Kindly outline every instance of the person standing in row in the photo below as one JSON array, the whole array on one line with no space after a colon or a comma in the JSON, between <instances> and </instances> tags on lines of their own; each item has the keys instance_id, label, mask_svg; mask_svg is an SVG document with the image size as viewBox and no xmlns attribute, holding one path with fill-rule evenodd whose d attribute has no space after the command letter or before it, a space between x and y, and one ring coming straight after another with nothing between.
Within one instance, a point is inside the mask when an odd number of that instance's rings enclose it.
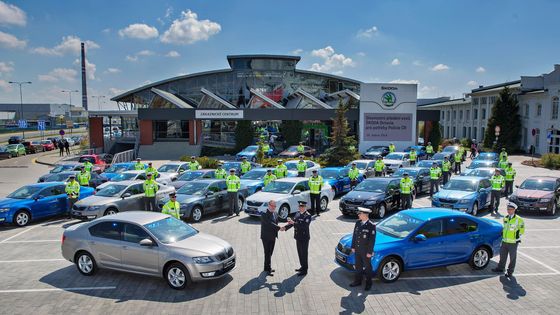
<instances>
[{"instance_id":1,"label":"person standing in row","mask_svg":"<svg viewBox=\"0 0 560 315\"><path fill-rule=\"evenodd\" d=\"M298 177L305 177L306 169L307 171L307 164L304 160L304 156L302 155L300 155L298 163L297 162L296 166L298 173Z\"/></svg>"},{"instance_id":2,"label":"person standing in row","mask_svg":"<svg viewBox=\"0 0 560 315\"><path fill-rule=\"evenodd\" d=\"M244 175L245 174L251 170L251 163L247 161L247 157L243 156L242 159L242 161L240 165L240 175Z\"/></svg>"},{"instance_id":3,"label":"person standing in row","mask_svg":"<svg viewBox=\"0 0 560 315\"><path fill-rule=\"evenodd\" d=\"M181 218L180 208L180 204L176 199L176 194L177 193L173 192L169 194L169 198L170 198L168 202L163 205L162 209L162 213L170 215L175 218L180 220Z\"/></svg>"},{"instance_id":4,"label":"person standing in row","mask_svg":"<svg viewBox=\"0 0 560 315\"><path fill-rule=\"evenodd\" d=\"M80 172L76 175L78 181L81 186L89 186L89 183L91 178L91 174L85 170L85 169L82 165Z\"/></svg>"},{"instance_id":5,"label":"person standing in row","mask_svg":"<svg viewBox=\"0 0 560 315\"><path fill-rule=\"evenodd\" d=\"M275 169L275 174L277 178L278 179L287 177L287 168L283 162L282 158L277 161L278 163L278 164Z\"/></svg>"},{"instance_id":6,"label":"person standing in row","mask_svg":"<svg viewBox=\"0 0 560 315\"><path fill-rule=\"evenodd\" d=\"M388 149L389 147L389 153L391 153L395 152L396 149L394 144L392 143L390 143Z\"/></svg>"},{"instance_id":7,"label":"person standing in row","mask_svg":"<svg viewBox=\"0 0 560 315\"><path fill-rule=\"evenodd\" d=\"M460 152L459 150L455 152L454 156L455 168L454 172L455 174L459 174L461 173L461 169L462 157Z\"/></svg>"},{"instance_id":8,"label":"person standing in row","mask_svg":"<svg viewBox=\"0 0 560 315\"><path fill-rule=\"evenodd\" d=\"M352 162L351 167L348 172L348 176L350 180L350 185L351 189L354 189L358 182L358 177L360 176L359 171L359 169L357 169L356 164L355 162Z\"/></svg>"},{"instance_id":9,"label":"person standing in row","mask_svg":"<svg viewBox=\"0 0 560 315\"><path fill-rule=\"evenodd\" d=\"M93 164L88 160L86 160L83 165L84 169L89 173L91 173L93 169Z\"/></svg>"},{"instance_id":10,"label":"person standing in row","mask_svg":"<svg viewBox=\"0 0 560 315\"><path fill-rule=\"evenodd\" d=\"M297 149L298 154L302 155L304 154L305 148L303 144L303 142L299 142L299 144L296 149Z\"/></svg>"},{"instance_id":11,"label":"person standing in row","mask_svg":"<svg viewBox=\"0 0 560 315\"><path fill-rule=\"evenodd\" d=\"M64 146L66 154L68 157L70 154L70 148L69 150L70 146L69 143L65 138L64 140Z\"/></svg>"},{"instance_id":12,"label":"person standing in row","mask_svg":"<svg viewBox=\"0 0 560 315\"><path fill-rule=\"evenodd\" d=\"M508 165L505 171L505 196L508 197L513 193L513 187L514 179L516 175L516 172L514 168L513 170L512 163L508 161Z\"/></svg>"},{"instance_id":13,"label":"person standing in row","mask_svg":"<svg viewBox=\"0 0 560 315\"><path fill-rule=\"evenodd\" d=\"M65 191L66 192L68 201L67 216L68 219L71 219L71 211L75 203L78 201L80 193L80 185L76 180L76 176L72 174L72 175L69 176L69 180L66 184Z\"/></svg>"},{"instance_id":14,"label":"person standing in row","mask_svg":"<svg viewBox=\"0 0 560 315\"><path fill-rule=\"evenodd\" d=\"M441 184L445 185L448 181L450 179L451 171L451 161L450 163L448 156L444 157L444 161L442 163L442 171L443 183Z\"/></svg>"},{"instance_id":15,"label":"person standing in row","mask_svg":"<svg viewBox=\"0 0 560 315\"><path fill-rule=\"evenodd\" d=\"M505 276L509 278L513 275L516 263L517 252L518 246L521 241L521 237L525 231L525 227L524 220L515 213L517 209L517 205L511 202L507 206L507 216L504 217L503 223L502 242L499 255L500 257L498 266L491 270L498 273L504 272L505 267L508 255L510 260Z\"/></svg>"},{"instance_id":16,"label":"person standing in row","mask_svg":"<svg viewBox=\"0 0 560 315\"><path fill-rule=\"evenodd\" d=\"M376 226L369 220L369 216L372 211L370 209L362 207L358 207L358 215L359 219L356 223L354 228L351 247L351 251L355 254L355 271L356 269L355 280L349 285L352 287L361 286L364 276L366 281L365 286L366 291L371 289L373 273L371 262L372 256L373 258L376 235Z\"/></svg>"},{"instance_id":17,"label":"person standing in row","mask_svg":"<svg viewBox=\"0 0 560 315\"><path fill-rule=\"evenodd\" d=\"M323 185L323 179L318 173L316 169L312 171L312 175L309 179L308 184L310 191L311 208L311 212L317 216L320 216L321 206L321 192Z\"/></svg>"},{"instance_id":18,"label":"person standing in row","mask_svg":"<svg viewBox=\"0 0 560 315\"><path fill-rule=\"evenodd\" d=\"M434 151L433 147L431 143L432 142L428 142L428 146L427 144L426 149L427 159L431 159L433 155Z\"/></svg>"},{"instance_id":19,"label":"person standing in row","mask_svg":"<svg viewBox=\"0 0 560 315\"><path fill-rule=\"evenodd\" d=\"M189 170L193 171L201 169L201 167L198 161L197 161L195 156L191 156L191 160L188 164Z\"/></svg>"},{"instance_id":20,"label":"person standing in row","mask_svg":"<svg viewBox=\"0 0 560 315\"><path fill-rule=\"evenodd\" d=\"M407 172L403 172L403 177L400 182L400 186L401 204L403 210L410 209L412 206L412 192L414 188L414 183Z\"/></svg>"},{"instance_id":21,"label":"person standing in row","mask_svg":"<svg viewBox=\"0 0 560 315\"><path fill-rule=\"evenodd\" d=\"M263 185L266 186L271 182L277 179L275 175L272 173L272 169L268 169L266 174L264 175L263 180Z\"/></svg>"},{"instance_id":22,"label":"person standing in row","mask_svg":"<svg viewBox=\"0 0 560 315\"><path fill-rule=\"evenodd\" d=\"M153 167L152 162L150 162L149 161L148 166L145 170L146 174L148 173L152 173L153 178L156 179L158 178L158 174L159 174L156 168Z\"/></svg>"},{"instance_id":23,"label":"person standing in row","mask_svg":"<svg viewBox=\"0 0 560 315\"><path fill-rule=\"evenodd\" d=\"M136 162L134 165L134 169L137 170L143 170L145 169L145 165L142 163L140 158L138 158L137 157Z\"/></svg>"},{"instance_id":24,"label":"person standing in row","mask_svg":"<svg viewBox=\"0 0 560 315\"><path fill-rule=\"evenodd\" d=\"M227 173L224 168L223 170L223 164L218 162L216 171L214 173L215 178L218 179L226 179L227 175Z\"/></svg>"},{"instance_id":25,"label":"person standing in row","mask_svg":"<svg viewBox=\"0 0 560 315\"><path fill-rule=\"evenodd\" d=\"M433 162L432 166L430 169L430 198L432 198L434 191L439 192L439 183L441 176L442 172L437 163L438 162Z\"/></svg>"},{"instance_id":26,"label":"person standing in row","mask_svg":"<svg viewBox=\"0 0 560 315\"><path fill-rule=\"evenodd\" d=\"M508 154L505 148L502 148L500 153L499 156L499 160L505 159L507 162L508 157Z\"/></svg>"},{"instance_id":27,"label":"person standing in row","mask_svg":"<svg viewBox=\"0 0 560 315\"><path fill-rule=\"evenodd\" d=\"M144 193L145 209L147 211L151 211L158 212L158 207L156 201L156 194L159 189L157 182L153 178L153 173L146 173L147 178L143 184Z\"/></svg>"},{"instance_id":28,"label":"person standing in row","mask_svg":"<svg viewBox=\"0 0 560 315\"><path fill-rule=\"evenodd\" d=\"M375 177L379 177L383 176L385 169L385 165L383 161L383 159L381 155L379 155L376 160L374 164Z\"/></svg>"},{"instance_id":29,"label":"person standing in row","mask_svg":"<svg viewBox=\"0 0 560 315\"><path fill-rule=\"evenodd\" d=\"M296 241L296 245L300 266L296 271L298 276L306 276L308 269L308 252L310 237L310 232L309 227L312 220L312 216L306 211L307 202L303 201L299 201L298 208L298 213L295 215L293 220L288 216L288 224L281 228L285 232L294 226L294 238Z\"/></svg>"},{"instance_id":30,"label":"person standing in row","mask_svg":"<svg viewBox=\"0 0 560 315\"><path fill-rule=\"evenodd\" d=\"M410 152L409 153L409 162L410 166L415 166L417 158L417 154L414 148L411 148Z\"/></svg>"},{"instance_id":31,"label":"person standing in row","mask_svg":"<svg viewBox=\"0 0 560 315\"><path fill-rule=\"evenodd\" d=\"M508 166L508 162L506 157L504 157L499 161L498 166L499 168L505 171L506 170Z\"/></svg>"},{"instance_id":32,"label":"person standing in row","mask_svg":"<svg viewBox=\"0 0 560 315\"><path fill-rule=\"evenodd\" d=\"M235 169L230 169L230 175L226 179L226 183L228 195L229 205L229 216L232 216L235 211L236 216L239 216L239 212L240 212L238 200L239 199L238 192L240 188L240 179L235 173Z\"/></svg>"},{"instance_id":33,"label":"person standing in row","mask_svg":"<svg viewBox=\"0 0 560 315\"><path fill-rule=\"evenodd\" d=\"M264 272L269 276L273 276L273 272L275 271L271 266L271 258L273 254L276 239L278 236L278 231L281 229L278 224L278 217L276 213L276 203L273 199L268 202L268 207L266 212L261 215L261 230L260 237L263 245L264 255Z\"/></svg>"},{"instance_id":34,"label":"person standing in row","mask_svg":"<svg viewBox=\"0 0 560 315\"><path fill-rule=\"evenodd\" d=\"M490 205L491 212L493 212L497 215L499 214L498 209L499 209L500 199L502 195L502 190L505 186L505 182L504 178L501 174L499 169L496 169L494 174L490 179L491 184L492 188L491 193L491 207Z\"/></svg>"}]
</instances>

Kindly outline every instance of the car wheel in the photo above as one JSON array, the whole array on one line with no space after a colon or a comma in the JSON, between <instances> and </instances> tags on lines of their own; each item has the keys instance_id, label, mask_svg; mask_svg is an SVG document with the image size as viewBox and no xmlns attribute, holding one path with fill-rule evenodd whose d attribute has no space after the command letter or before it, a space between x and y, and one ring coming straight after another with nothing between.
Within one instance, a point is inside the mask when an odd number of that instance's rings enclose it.
<instances>
[{"instance_id":1,"label":"car wheel","mask_svg":"<svg viewBox=\"0 0 560 315\"><path fill-rule=\"evenodd\" d=\"M20 155L18 151L16 154L16 157L19 157Z\"/></svg>"},{"instance_id":2,"label":"car wheel","mask_svg":"<svg viewBox=\"0 0 560 315\"><path fill-rule=\"evenodd\" d=\"M238 208L241 212L241 209L243 209L244 201L245 200L241 197L239 197L238 200Z\"/></svg>"},{"instance_id":3,"label":"car wheel","mask_svg":"<svg viewBox=\"0 0 560 315\"><path fill-rule=\"evenodd\" d=\"M486 268L490 261L491 256L489 251L488 248L484 247L478 247L472 254L469 263L472 268L476 270L481 270L485 268Z\"/></svg>"},{"instance_id":4,"label":"car wheel","mask_svg":"<svg viewBox=\"0 0 560 315\"><path fill-rule=\"evenodd\" d=\"M549 215L554 216L556 214L557 206L557 202L559 202L555 199L552 204L551 207L550 212L549 210Z\"/></svg>"},{"instance_id":5,"label":"car wheel","mask_svg":"<svg viewBox=\"0 0 560 315\"><path fill-rule=\"evenodd\" d=\"M383 282L387 283L391 283L397 281L401 274L402 270L402 264L398 258L392 257L386 257L379 266L380 270L379 275L379 279Z\"/></svg>"},{"instance_id":6,"label":"car wheel","mask_svg":"<svg viewBox=\"0 0 560 315\"><path fill-rule=\"evenodd\" d=\"M323 212L327 211L328 203L328 198L324 196L320 199L320 206L321 212Z\"/></svg>"},{"instance_id":7,"label":"car wheel","mask_svg":"<svg viewBox=\"0 0 560 315\"><path fill-rule=\"evenodd\" d=\"M96 263L94 259L91 254L85 251L82 251L77 253L75 259L75 263L79 272L83 275L87 276L91 276L96 272L97 268Z\"/></svg>"},{"instance_id":8,"label":"car wheel","mask_svg":"<svg viewBox=\"0 0 560 315\"><path fill-rule=\"evenodd\" d=\"M383 203L381 203L378 208L377 214L377 218L382 219L385 217L386 213L386 205Z\"/></svg>"},{"instance_id":9,"label":"car wheel","mask_svg":"<svg viewBox=\"0 0 560 315\"><path fill-rule=\"evenodd\" d=\"M27 225L30 221L31 217L30 218L30 213L26 210L20 210L14 215L13 222L16 226L21 227L23 227Z\"/></svg>"},{"instance_id":10,"label":"car wheel","mask_svg":"<svg viewBox=\"0 0 560 315\"><path fill-rule=\"evenodd\" d=\"M338 191L336 187L333 187L334 196L337 196L338 195Z\"/></svg>"},{"instance_id":11,"label":"car wheel","mask_svg":"<svg viewBox=\"0 0 560 315\"><path fill-rule=\"evenodd\" d=\"M104 212L104 216L117 214L119 212L116 208L110 207L112 208L109 208Z\"/></svg>"},{"instance_id":12,"label":"car wheel","mask_svg":"<svg viewBox=\"0 0 560 315\"><path fill-rule=\"evenodd\" d=\"M200 222L201 219L203 215L203 211L202 207L198 206L196 206L191 210L191 214L190 219L194 222Z\"/></svg>"},{"instance_id":13,"label":"car wheel","mask_svg":"<svg viewBox=\"0 0 560 315\"><path fill-rule=\"evenodd\" d=\"M283 220L283 221L287 219L289 215L290 211L290 207L286 204L283 204L280 208L278 213L279 219Z\"/></svg>"},{"instance_id":14,"label":"car wheel","mask_svg":"<svg viewBox=\"0 0 560 315\"><path fill-rule=\"evenodd\" d=\"M475 202L471 211L471 213L473 216L477 216L478 210L478 204L479 203Z\"/></svg>"},{"instance_id":15,"label":"car wheel","mask_svg":"<svg viewBox=\"0 0 560 315\"><path fill-rule=\"evenodd\" d=\"M177 263L172 263L166 270L165 274L165 278L169 286L174 289L179 290L184 289L190 281L188 272L184 265Z\"/></svg>"}]
</instances>

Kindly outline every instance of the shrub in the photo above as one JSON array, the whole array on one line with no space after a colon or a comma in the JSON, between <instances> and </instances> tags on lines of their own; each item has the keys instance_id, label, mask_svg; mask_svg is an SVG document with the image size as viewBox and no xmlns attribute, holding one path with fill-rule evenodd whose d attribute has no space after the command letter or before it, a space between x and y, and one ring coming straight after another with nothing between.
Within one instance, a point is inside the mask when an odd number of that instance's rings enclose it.
<instances>
[{"instance_id":1,"label":"shrub","mask_svg":"<svg viewBox=\"0 0 560 315\"><path fill-rule=\"evenodd\" d=\"M227 148L215 147L203 146L201 152L201 156L213 156L230 155L234 155L239 151L234 148Z\"/></svg>"},{"instance_id":2,"label":"shrub","mask_svg":"<svg viewBox=\"0 0 560 315\"><path fill-rule=\"evenodd\" d=\"M275 167L279 164L277 162L279 158L275 157L271 158L263 158L261 163L263 167ZM320 158L315 158L305 157L304 160L309 160L315 162L319 164L323 167L326 166L326 162ZM282 158L284 162L290 161L293 160L299 160L299 158Z\"/></svg>"},{"instance_id":3,"label":"shrub","mask_svg":"<svg viewBox=\"0 0 560 315\"><path fill-rule=\"evenodd\" d=\"M541 158L541 163L544 167L554 169L559 169L560 167L560 154L549 153L545 153Z\"/></svg>"},{"instance_id":4,"label":"shrub","mask_svg":"<svg viewBox=\"0 0 560 315\"><path fill-rule=\"evenodd\" d=\"M203 157L197 157L196 159L203 169L204 168L213 169L217 168L218 160L216 159L205 156L201 156ZM192 159L190 156L185 155L180 158L181 161L184 161L188 162Z\"/></svg>"}]
</instances>

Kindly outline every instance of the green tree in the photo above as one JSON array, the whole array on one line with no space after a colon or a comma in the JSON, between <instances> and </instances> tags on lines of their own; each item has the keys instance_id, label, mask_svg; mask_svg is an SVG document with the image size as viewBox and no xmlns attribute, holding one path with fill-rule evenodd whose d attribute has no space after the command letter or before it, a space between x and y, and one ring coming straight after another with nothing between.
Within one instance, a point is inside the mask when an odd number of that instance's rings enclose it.
<instances>
[{"instance_id":1,"label":"green tree","mask_svg":"<svg viewBox=\"0 0 560 315\"><path fill-rule=\"evenodd\" d=\"M301 141L301 137L303 126L303 122L298 120L284 120L280 125L279 129L284 138L287 145L297 145Z\"/></svg>"},{"instance_id":2,"label":"green tree","mask_svg":"<svg viewBox=\"0 0 560 315\"><path fill-rule=\"evenodd\" d=\"M429 137L429 141L432 145L436 151L441 142L442 138L441 130L441 126L439 122L437 121L433 121L432 123L432 127L430 131Z\"/></svg>"},{"instance_id":3,"label":"green tree","mask_svg":"<svg viewBox=\"0 0 560 315\"><path fill-rule=\"evenodd\" d=\"M491 116L489 119L484 138L484 147L491 148L495 151L505 148L509 152L513 152L518 149L519 142L520 138L521 124L519 112L519 107L517 99L511 92L512 91L506 86L501 92L492 109ZM494 145L495 137L495 127L500 126L500 134L497 143Z\"/></svg>"},{"instance_id":4,"label":"green tree","mask_svg":"<svg viewBox=\"0 0 560 315\"><path fill-rule=\"evenodd\" d=\"M235 132L235 143L236 141L235 148L237 152L252 144L253 136L254 136L252 128L251 121L247 120L237 121Z\"/></svg>"},{"instance_id":5,"label":"green tree","mask_svg":"<svg viewBox=\"0 0 560 315\"><path fill-rule=\"evenodd\" d=\"M326 166L334 166L345 165L358 158L359 158L359 153L356 147L357 143L356 139L352 136L348 135L350 129L348 125L348 121L346 115L348 108L340 101L338 107L336 110L336 115L333 120L332 133L330 138L331 144L329 148L321 155L321 159L325 161Z\"/></svg>"}]
</instances>

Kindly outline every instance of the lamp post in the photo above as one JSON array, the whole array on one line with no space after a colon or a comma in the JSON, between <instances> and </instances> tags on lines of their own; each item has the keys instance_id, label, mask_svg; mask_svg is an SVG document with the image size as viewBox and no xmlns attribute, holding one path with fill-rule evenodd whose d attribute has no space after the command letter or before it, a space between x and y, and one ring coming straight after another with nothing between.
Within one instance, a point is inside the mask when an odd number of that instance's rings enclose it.
<instances>
[{"instance_id":1,"label":"lamp post","mask_svg":"<svg viewBox=\"0 0 560 315\"><path fill-rule=\"evenodd\" d=\"M90 96L93 98L97 98L98 111L100 111L100 99L103 98L104 100L105 96L104 95L100 95L98 96L94 95Z\"/></svg>"},{"instance_id":2,"label":"lamp post","mask_svg":"<svg viewBox=\"0 0 560 315\"><path fill-rule=\"evenodd\" d=\"M22 85L25 84L32 84L32 82L30 81L9 81L10 84L15 84L19 85L20 97L20 120L23 120L23 108L22 89ZM24 140L25 136L25 131L23 127L22 129L22 137Z\"/></svg>"},{"instance_id":3,"label":"lamp post","mask_svg":"<svg viewBox=\"0 0 560 315\"><path fill-rule=\"evenodd\" d=\"M77 93L80 91L76 90L61 90L62 93L68 93L69 95L69 104L72 105L72 96L71 98L72 93Z\"/></svg>"}]
</instances>

